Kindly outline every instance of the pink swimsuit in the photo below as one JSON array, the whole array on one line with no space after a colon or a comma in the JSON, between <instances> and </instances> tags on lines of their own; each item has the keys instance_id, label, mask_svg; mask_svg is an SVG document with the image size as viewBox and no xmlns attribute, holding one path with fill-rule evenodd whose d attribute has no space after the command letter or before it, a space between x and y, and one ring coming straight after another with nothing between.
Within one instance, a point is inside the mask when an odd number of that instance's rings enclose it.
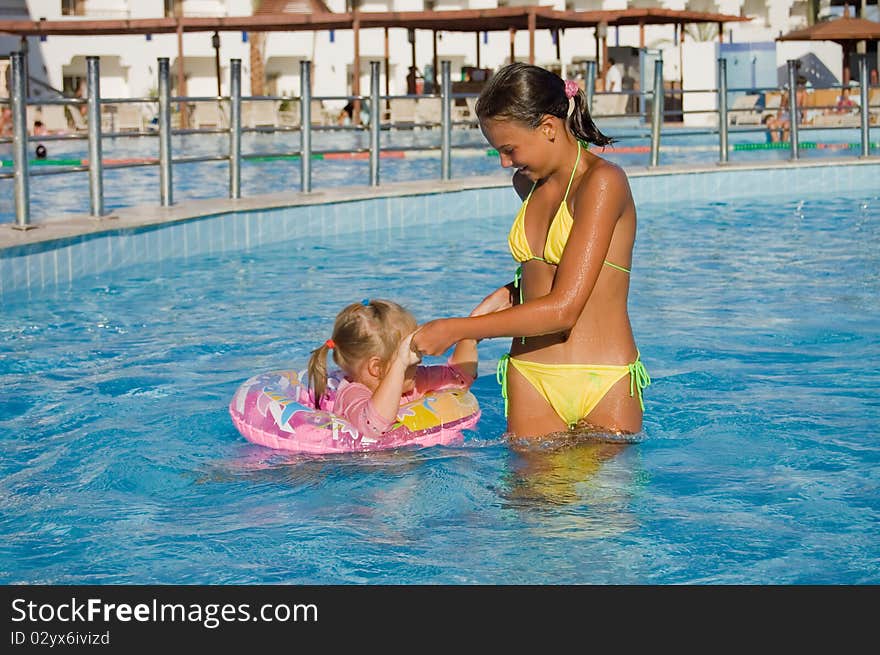
<instances>
[{"instance_id":1,"label":"pink swimsuit","mask_svg":"<svg viewBox=\"0 0 880 655\"><path fill-rule=\"evenodd\" d=\"M350 380L346 377L336 391L334 399L328 401L327 393L321 398L320 409L337 415L343 418L362 434L375 438L382 436L391 429L395 422L386 419L377 413L372 402L372 392L367 386ZM452 364L430 366L419 366L416 370L414 389L401 397L400 404L409 403L432 391L454 388L468 389L475 380Z\"/></svg>"}]
</instances>

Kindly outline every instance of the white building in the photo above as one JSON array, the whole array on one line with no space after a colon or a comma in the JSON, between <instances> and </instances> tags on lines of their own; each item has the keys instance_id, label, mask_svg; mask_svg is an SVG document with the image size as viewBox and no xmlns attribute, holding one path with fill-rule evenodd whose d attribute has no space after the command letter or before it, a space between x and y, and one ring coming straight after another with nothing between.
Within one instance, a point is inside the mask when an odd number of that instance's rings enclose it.
<instances>
[{"instance_id":1,"label":"white building","mask_svg":"<svg viewBox=\"0 0 880 655\"><path fill-rule=\"evenodd\" d=\"M176 34L115 36L57 36L22 38L0 34L0 56L21 48L26 40L32 98L58 91L72 93L85 75L87 55L101 57L101 93L104 98L141 97L152 94L157 86L157 57L169 57L174 85L179 64ZM541 4L561 10L587 10L655 7L680 10L706 11L750 17L751 22L727 24L723 42L772 44L777 67L811 50L839 80L841 75L841 47L832 43L773 42L778 35L807 25L808 1L800 0L360 0L359 11L404 11L472 9ZM351 93L353 32L347 31L270 32L261 38L266 94L299 93L299 62L305 59L313 61L313 94L323 96ZM0 20L58 20L158 18L180 12L186 16L240 16L253 14L255 2L245 0L0 0ZM645 47L663 53L665 80L684 80L685 88L714 88L715 62L721 49L716 26L689 26L681 44L672 25L645 27ZM476 38L481 38L481 67L497 68L509 59L509 33L491 32L475 37L472 33L440 32L437 39L438 60L451 60L454 80L464 66L476 66ZM217 91L214 50L210 33L185 33L183 47L187 96L214 96ZM569 28L560 39L559 54L549 31L539 30L535 36L535 63L565 69L574 62L596 58L593 30ZM251 95L250 72L252 34L221 32L221 93L228 93L228 61L234 57L242 60L244 95ZM392 94L404 94L412 49L403 29L391 29L389 43L389 86ZM385 60L385 37L382 28L360 31L361 93L369 88L370 60ZM417 65L422 72L430 71L433 55L432 32L416 31ZM608 46L639 46L639 27L610 28ZM527 59L529 34L517 32L515 46L518 59ZM325 0L330 10L343 13L353 0ZM820 0L820 15L842 11L829 0Z\"/></svg>"}]
</instances>

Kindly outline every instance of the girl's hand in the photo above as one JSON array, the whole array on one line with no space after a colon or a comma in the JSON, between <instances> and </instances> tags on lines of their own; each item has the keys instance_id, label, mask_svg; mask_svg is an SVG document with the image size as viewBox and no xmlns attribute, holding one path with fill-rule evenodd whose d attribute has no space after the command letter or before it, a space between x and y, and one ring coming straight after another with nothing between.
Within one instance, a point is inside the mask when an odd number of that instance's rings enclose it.
<instances>
[{"instance_id":1,"label":"girl's hand","mask_svg":"<svg viewBox=\"0 0 880 655\"><path fill-rule=\"evenodd\" d=\"M438 356L446 352L458 339L451 331L451 324L456 319L438 319L429 322L421 326L416 332L413 339L416 348L423 354Z\"/></svg>"},{"instance_id":2,"label":"girl's hand","mask_svg":"<svg viewBox=\"0 0 880 655\"><path fill-rule=\"evenodd\" d=\"M506 285L497 289L488 295L471 311L470 316L478 316L504 310L513 306L512 295L510 285Z\"/></svg>"},{"instance_id":3,"label":"girl's hand","mask_svg":"<svg viewBox=\"0 0 880 655\"><path fill-rule=\"evenodd\" d=\"M421 355L414 346L413 341L413 337L419 331L417 330L404 337L399 344L395 356L395 362L404 370L410 366L419 364L421 361Z\"/></svg>"}]
</instances>

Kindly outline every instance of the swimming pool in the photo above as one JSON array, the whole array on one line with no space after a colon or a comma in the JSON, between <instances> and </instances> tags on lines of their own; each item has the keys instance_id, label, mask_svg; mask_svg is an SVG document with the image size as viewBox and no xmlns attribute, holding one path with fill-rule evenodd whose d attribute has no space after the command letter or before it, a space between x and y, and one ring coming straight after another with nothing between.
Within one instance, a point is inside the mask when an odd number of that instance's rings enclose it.
<instances>
[{"instance_id":1,"label":"swimming pool","mask_svg":"<svg viewBox=\"0 0 880 655\"><path fill-rule=\"evenodd\" d=\"M645 432L636 445L582 444L521 454L508 449L493 365L507 347L503 339L482 342L480 376L475 386L484 417L461 447L313 458L275 453L247 443L233 428L225 407L238 384L255 372L298 364L325 338L340 305L367 296L396 298L422 319L467 311L488 290L507 280L513 269L504 241L511 213L472 207L467 219L437 224L402 222L285 241L286 230L258 245L147 261L5 293L0 316L0 404L3 583L259 583L522 584L831 583L875 584L879 581L877 403L880 318L878 314L880 194L869 186L834 193L740 198L749 178L731 178L727 193L690 198L669 184L664 202L640 201L631 306L635 334L654 383L646 392Z\"/></svg>"},{"instance_id":2,"label":"swimming pool","mask_svg":"<svg viewBox=\"0 0 880 655\"><path fill-rule=\"evenodd\" d=\"M382 131L381 146L387 156L380 160L381 183L422 180L427 188L441 176L439 129ZM30 209L33 222L90 211L88 173L34 176L30 181ZM123 207L159 205L159 170L155 165L123 169L104 169L105 209L110 212ZM456 129L451 132L452 150L451 178L464 179L476 176L508 177L478 129ZM298 159L282 159L245 159L242 164L241 195L245 196L300 190L300 167ZM228 163L207 161L173 166L174 201L228 197ZM710 164L719 161L718 135L695 134L690 130L668 127L662 133L660 166ZM860 139L858 129L801 129L802 160L826 160L858 155ZM618 141L603 152L603 156L629 169L647 166L650 161L650 130L608 122L599 126ZM365 159L327 159L312 161L313 189L322 190L370 183L369 162ZM729 162L755 164L789 160L791 151L785 143L768 150L765 131L730 131ZM227 135L205 133L175 136L171 145L174 156L228 156L229 147ZM103 156L106 161L158 157L158 139L150 137L104 139ZM274 134L244 133L241 152L254 155L297 151L300 146L299 133L283 132ZM369 133L349 131L315 132L312 149L352 151L369 148ZM88 157L86 140L47 141L48 161L80 161ZM0 179L0 222L12 222L16 219L12 179ZM880 125L870 130L873 153L877 153ZM9 161L12 146L0 143L0 160ZM404 150L415 147L435 149L419 151Z\"/></svg>"}]
</instances>

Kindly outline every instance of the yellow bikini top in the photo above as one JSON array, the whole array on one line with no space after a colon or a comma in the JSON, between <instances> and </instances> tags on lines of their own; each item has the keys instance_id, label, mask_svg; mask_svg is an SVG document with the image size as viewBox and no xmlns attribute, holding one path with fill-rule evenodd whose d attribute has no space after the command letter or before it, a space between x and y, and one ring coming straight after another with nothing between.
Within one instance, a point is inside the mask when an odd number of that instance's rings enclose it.
<instances>
[{"instance_id":1,"label":"yellow bikini top","mask_svg":"<svg viewBox=\"0 0 880 655\"><path fill-rule=\"evenodd\" d=\"M535 182L516 216L508 237L508 241L511 253L516 261L523 262L533 259L538 259L553 264L559 263L573 223L573 219L567 205L567 198L579 161L582 147L578 141L577 158L568 183L564 196L552 221L548 230L544 247L543 257L536 256L532 252L525 232L525 217L529 200L538 182Z\"/></svg>"},{"instance_id":2,"label":"yellow bikini top","mask_svg":"<svg viewBox=\"0 0 880 655\"><path fill-rule=\"evenodd\" d=\"M545 241L543 257L536 256L532 252L526 235L524 222L528 203L537 183L535 182L516 216L510 231L508 239L509 247L512 255L516 261L521 263L529 260L536 259L555 265L559 264L573 224L573 218L567 206L567 199L581 155L581 142L577 141L577 158L573 169L563 198L550 224ZM629 273L629 269L606 261L604 263L616 269Z\"/></svg>"}]
</instances>

